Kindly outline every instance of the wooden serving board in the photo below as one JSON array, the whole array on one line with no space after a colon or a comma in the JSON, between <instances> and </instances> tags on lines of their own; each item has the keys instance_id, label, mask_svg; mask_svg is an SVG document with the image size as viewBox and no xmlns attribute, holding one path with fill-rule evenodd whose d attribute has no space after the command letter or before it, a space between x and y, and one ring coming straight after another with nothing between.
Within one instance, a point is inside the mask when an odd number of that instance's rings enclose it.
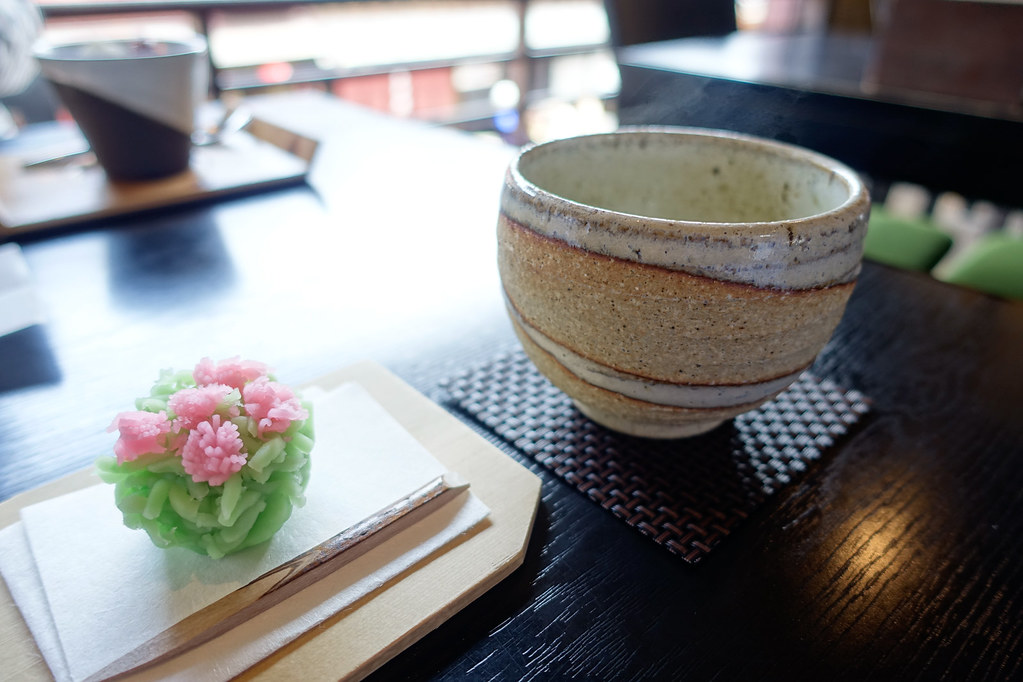
<instances>
[{"instance_id":1,"label":"wooden serving board","mask_svg":"<svg viewBox=\"0 0 1023 682\"><path fill-rule=\"evenodd\" d=\"M274 654L240 677L255 680L356 680L365 677L495 585L522 564L539 502L540 479L490 444L443 409L376 364L367 362L348 367L313 383L328 390L351 380L360 383L397 421L447 467L469 481L474 494L491 510L484 527L325 623ZM8 590L0 580L0 668L14 680L51 680L51 675ZM0 503L0 528L17 521L21 508L98 482L90 470L81 471Z\"/></svg>"},{"instance_id":2,"label":"wooden serving board","mask_svg":"<svg viewBox=\"0 0 1023 682\"><path fill-rule=\"evenodd\" d=\"M26 168L24 162L38 159L40 151L58 154L87 148L74 125L59 126L53 131L47 131L48 145L41 150L0 149L0 242L17 234L59 227L148 210L304 182L317 143L255 119L247 128L214 145L193 147L190 169L173 176L157 180L133 182L111 182L97 163L83 165L74 161Z\"/></svg>"}]
</instances>

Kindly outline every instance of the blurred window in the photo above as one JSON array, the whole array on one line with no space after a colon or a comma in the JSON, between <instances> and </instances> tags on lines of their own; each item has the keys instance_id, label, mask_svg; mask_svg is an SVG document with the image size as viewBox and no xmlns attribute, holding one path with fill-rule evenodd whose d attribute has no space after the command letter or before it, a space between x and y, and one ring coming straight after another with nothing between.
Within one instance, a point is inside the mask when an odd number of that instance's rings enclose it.
<instances>
[{"instance_id":1,"label":"blurred window","mask_svg":"<svg viewBox=\"0 0 1023 682\"><path fill-rule=\"evenodd\" d=\"M609 48L609 30L603 0L428 0L321 2L230 2L135 0L38 0L47 16L47 33L57 41L102 36L170 37L197 30L208 36L217 94L230 98L293 88L316 87L376 109L472 129L522 132L531 127L542 138L570 119L603 129L613 124L611 99L618 93L617 68Z\"/></svg>"}]
</instances>

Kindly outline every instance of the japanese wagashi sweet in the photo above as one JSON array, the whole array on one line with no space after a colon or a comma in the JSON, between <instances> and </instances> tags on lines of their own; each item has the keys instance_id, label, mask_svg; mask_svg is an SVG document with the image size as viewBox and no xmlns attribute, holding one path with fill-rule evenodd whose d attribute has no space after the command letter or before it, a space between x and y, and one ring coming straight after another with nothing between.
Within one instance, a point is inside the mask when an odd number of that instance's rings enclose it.
<instances>
[{"instance_id":1,"label":"japanese wagashi sweet","mask_svg":"<svg viewBox=\"0 0 1023 682\"><path fill-rule=\"evenodd\" d=\"M119 413L108 430L120 432L112 456L101 457L96 464L100 478L115 485L115 500L127 527L144 530L158 547L182 547L217 558L267 541L283 526L296 506L304 505L314 439L311 405L290 387L276 381L264 363L235 358L217 363L205 357L190 371L163 370L149 395L136 399L136 410Z\"/></svg>"}]
</instances>

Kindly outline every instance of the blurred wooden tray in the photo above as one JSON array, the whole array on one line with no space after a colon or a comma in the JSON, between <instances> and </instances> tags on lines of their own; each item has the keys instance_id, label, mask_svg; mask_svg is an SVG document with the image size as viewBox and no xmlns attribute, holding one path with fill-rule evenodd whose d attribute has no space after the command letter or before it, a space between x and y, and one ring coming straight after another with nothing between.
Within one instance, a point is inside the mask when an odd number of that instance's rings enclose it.
<instances>
[{"instance_id":1,"label":"blurred wooden tray","mask_svg":"<svg viewBox=\"0 0 1023 682\"><path fill-rule=\"evenodd\" d=\"M44 145L33 148L28 144L0 146L0 243L15 234L67 226L137 212L304 182L316 147L316 142L256 118L246 129L217 144L193 149L191 167L183 173L160 180L136 182L110 182L98 164L84 165L72 162L25 168L25 162L83 148L85 143L74 125L54 125L41 136Z\"/></svg>"},{"instance_id":2,"label":"blurred wooden tray","mask_svg":"<svg viewBox=\"0 0 1023 682\"><path fill-rule=\"evenodd\" d=\"M313 382L326 390L352 380L359 383L444 465L470 482L473 493L491 510L483 529L455 544L296 640L241 675L242 679L274 680L287 679L320 680L361 679L422 637L510 574L523 561L539 501L541 480L446 411L376 364L360 363ZM19 680L53 679L3 580L0 580L0 670ZM0 503L0 528L17 521L21 507L97 483L93 471L82 471Z\"/></svg>"}]
</instances>

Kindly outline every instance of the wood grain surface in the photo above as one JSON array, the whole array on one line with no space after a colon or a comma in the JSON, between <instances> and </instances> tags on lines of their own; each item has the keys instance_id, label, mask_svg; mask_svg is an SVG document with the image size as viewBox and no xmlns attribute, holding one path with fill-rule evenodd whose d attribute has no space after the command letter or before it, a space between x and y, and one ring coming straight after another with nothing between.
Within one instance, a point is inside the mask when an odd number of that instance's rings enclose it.
<instances>
[{"instance_id":1,"label":"wood grain surface","mask_svg":"<svg viewBox=\"0 0 1023 682\"><path fill-rule=\"evenodd\" d=\"M817 374L861 391L874 401L872 412L849 438L763 507L697 567L688 566L503 443L499 445L543 478L541 506L523 567L376 673L377 679L975 680L1023 678L1023 307L868 262L837 333L813 368ZM49 311L49 322L0 339L0 499L81 467L109 448L108 419L149 386L161 366L186 366L199 357L241 354L271 363L284 381L301 382L364 356L381 362L427 395L457 370L515 344L501 305L494 244L498 192L509 150L482 139L383 118L327 102L316 117L308 101L278 104L279 113L325 129L310 188L297 188L24 242L24 253Z\"/></svg>"}]
</instances>

